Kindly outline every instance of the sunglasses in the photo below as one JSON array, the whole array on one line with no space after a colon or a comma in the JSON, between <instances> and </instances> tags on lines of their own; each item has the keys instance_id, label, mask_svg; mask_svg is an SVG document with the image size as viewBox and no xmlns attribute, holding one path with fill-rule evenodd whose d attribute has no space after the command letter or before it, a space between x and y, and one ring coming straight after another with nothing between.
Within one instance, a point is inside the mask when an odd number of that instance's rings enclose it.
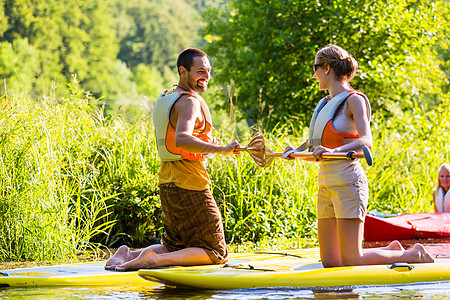
<instances>
[{"instance_id":1,"label":"sunglasses","mask_svg":"<svg viewBox=\"0 0 450 300\"><path fill-rule=\"evenodd\" d=\"M315 64L314 62L313 66L314 72L316 72L318 68L323 66L323 64Z\"/></svg>"}]
</instances>

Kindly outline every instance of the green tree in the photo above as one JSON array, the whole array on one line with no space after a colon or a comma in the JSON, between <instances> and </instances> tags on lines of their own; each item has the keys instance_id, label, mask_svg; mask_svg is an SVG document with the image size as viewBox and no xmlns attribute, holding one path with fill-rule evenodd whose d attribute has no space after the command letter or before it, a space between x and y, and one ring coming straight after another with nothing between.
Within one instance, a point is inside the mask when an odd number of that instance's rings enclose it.
<instances>
[{"instance_id":1,"label":"green tree","mask_svg":"<svg viewBox=\"0 0 450 300\"><path fill-rule=\"evenodd\" d=\"M202 32L210 43L206 48L209 54L216 58L215 80L225 85L233 81L240 99L236 104L251 120L267 119L272 126L280 121L292 120L294 115L301 125L306 125L318 100L325 94L319 91L313 77L312 63L319 48L330 43L340 45L355 55L360 64L360 73L352 85L367 94L375 107L388 111L398 107L405 108L418 98L436 102L446 81L437 63L435 45L445 35L449 28L441 26L449 14L448 9L449 3L444 1L387 0L371 2L339 0L334 1L280 0L263 1L259 0L244 1L223 0L215 7L211 7L204 15L207 25Z\"/></svg>"},{"instance_id":2,"label":"green tree","mask_svg":"<svg viewBox=\"0 0 450 300\"><path fill-rule=\"evenodd\" d=\"M168 69L166 72L162 72L168 76L164 77L161 73L155 66L143 64L139 64L136 68L133 74L133 80L138 87L138 91L139 93L147 96L151 100L155 101L160 93L165 89L169 89L171 87L170 83L175 84L178 82L178 79L172 71ZM174 76L169 76L172 74Z\"/></svg>"},{"instance_id":3,"label":"green tree","mask_svg":"<svg viewBox=\"0 0 450 300\"><path fill-rule=\"evenodd\" d=\"M0 0L0 36L2 36L7 29L8 25L8 18L5 14L5 0Z\"/></svg>"},{"instance_id":4,"label":"green tree","mask_svg":"<svg viewBox=\"0 0 450 300\"><path fill-rule=\"evenodd\" d=\"M33 46L29 45L28 40L23 38L14 40L13 44L5 41L0 43L0 78L9 78L14 79L8 81L6 94L9 90L14 91L18 91L22 90L29 91L32 89L33 83L38 75L37 70L39 70L39 55L37 50Z\"/></svg>"},{"instance_id":5,"label":"green tree","mask_svg":"<svg viewBox=\"0 0 450 300\"><path fill-rule=\"evenodd\" d=\"M29 83L29 89L23 85L24 91L37 95L42 95L43 90L54 82L55 87L65 87L67 82L70 82L72 74L76 74L85 88L98 95L105 90L110 90L111 86L103 82L114 81L110 72L104 72L116 64L119 47L116 39L113 20L109 17L111 15L109 2L84 0L77 1L59 0L3 0L2 12L7 16L7 29L0 31L0 41L3 49L13 49L12 60L2 57L4 70L16 70L18 77L33 78ZM15 86L16 77L9 71L1 74L7 79L8 85ZM35 54L24 57L22 47L33 50ZM33 70L24 70L26 65L32 66ZM37 57L38 64L34 63Z\"/></svg>"},{"instance_id":6,"label":"green tree","mask_svg":"<svg viewBox=\"0 0 450 300\"><path fill-rule=\"evenodd\" d=\"M174 70L176 69L176 60L179 52L185 48L192 46L199 46L201 40L199 36L200 24L200 15L192 6L185 1L175 0L144 0L132 1L118 0L117 5L117 11L126 12L126 25L128 29L121 40L120 45L120 51L118 57L125 62L132 70L142 63L154 66L161 69L167 66Z\"/></svg>"},{"instance_id":7,"label":"green tree","mask_svg":"<svg viewBox=\"0 0 450 300\"><path fill-rule=\"evenodd\" d=\"M192 2L182 0L138 0L134 1L114 0L113 5L113 17L116 21L116 35L120 43L118 58L124 62L133 73L131 77L136 84L138 93L145 96L153 102L162 90L171 88L178 80L176 69L176 62L178 54L187 47L197 47L201 48L204 43L199 34L202 23L199 13L204 10L206 3L211 1L200 0Z\"/></svg>"}]
</instances>

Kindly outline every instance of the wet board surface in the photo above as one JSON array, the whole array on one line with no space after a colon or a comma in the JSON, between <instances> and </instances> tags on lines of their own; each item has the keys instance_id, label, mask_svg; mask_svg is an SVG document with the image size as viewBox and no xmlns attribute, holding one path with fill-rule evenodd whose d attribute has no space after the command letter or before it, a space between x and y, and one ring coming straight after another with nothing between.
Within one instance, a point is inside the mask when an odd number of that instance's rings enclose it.
<instances>
[{"instance_id":1,"label":"wet board surface","mask_svg":"<svg viewBox=\"0 0 450 300\"><path fill-rule=\"evenodd\" d=\"M105 270L105 262L94 262L92 263L71 264L63 265L38 267L7 270L0 270L0 287L23 287L54 286L125 286L141 286L145 284L144 280L137 275L137 271L129 272L120 272Z\"/></svg>"},{"instance_id":2,"label":"wet board surface","mask_svg":"<svg viewBox=\"0 0 450 300\"><path fill-rule=\"evenodd\" d=\"M450 259L437 259L435 263L385 265L327 268L323 268L318 258L304 257L299 258L291 256L281 257L270 257L260 258L253 256L231 258L227 265L210 266L177 267L154 269L143 269L138 271L139 275L150 282L156 282L177 287L188 287L204 289L236 289L282 287L300 287L304 288L323 287L338 287L353 288L357 286L379 286L418 283L427 282L450 281Z\"/></svg>"}]
</instances>

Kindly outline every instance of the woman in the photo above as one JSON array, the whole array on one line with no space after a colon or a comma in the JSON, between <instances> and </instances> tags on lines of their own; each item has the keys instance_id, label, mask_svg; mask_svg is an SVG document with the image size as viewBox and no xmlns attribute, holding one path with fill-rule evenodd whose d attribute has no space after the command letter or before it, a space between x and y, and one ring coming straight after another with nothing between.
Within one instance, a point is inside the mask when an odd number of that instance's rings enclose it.
<instances>
[{"instance_id":1,"label":"woman","mask_svg":"<svg viewBox=\"0 0 450 300\"><path fill-rule=\"evenodd\" d=\"M450 212L450 194L448 191L450 187L450 164L445 163L440 166L438 173L438 183L436 189L433 193L433 199L435 212Z\"/></svg>"},{"instance_id":2,"label":"woman","mask_svg":"<svg viewBox=\"0 0 450 300\"><path fill-rule=\"evenodd\" d=\"M321 100L316 108L311 121L308 142L295 150L303 151L308 146L313 153L314 159L321 162L318 178L319 188L317 205L318 217L318 234L321 259L324 267L331 267L374 264L389 264L399 262L435 262L422 245L416 243L411 250L406 250L396 241L383 248L369 249L362 250L363 231L368 199L368 185L366 176L359 160L342 160L322 159L321 154L325 152L337 152L360 151L363 146L372 147L372 136L370 128L371 109L367 97L359 91L353 90L349 83L355 75L358 65L355 59L339 46L329 45L318 51L314 64L314 77L318 81L320 89L327 91L328 95ZM285 150L285 157L292 159L287 154L294 149L288 146Z\"/></svg>"}]
</instances>

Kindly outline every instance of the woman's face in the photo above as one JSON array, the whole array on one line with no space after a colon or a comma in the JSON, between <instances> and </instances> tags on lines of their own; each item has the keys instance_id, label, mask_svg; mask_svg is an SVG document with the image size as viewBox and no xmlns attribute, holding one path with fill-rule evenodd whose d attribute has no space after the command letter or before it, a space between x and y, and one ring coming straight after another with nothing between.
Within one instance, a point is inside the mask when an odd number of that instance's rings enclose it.
<instances>
[{"instance_id":1,"label":"woman's face","mask_svg":"<svg viewBox=\"0 0 450 300\"><path fill-rule=\"evenodd\" d=\"M329 68L329 66L325 67L320 62L316 56L316 58L314 62L314 73L313 77L316 78L319 84L320 91L321 90L326 90L328 89L327 80L327 75L326 71L328 71L324 68Z\"/></svg>"},{"instance_id":2,"label":"woman's face","mask_svg":"<svg viewBox=\"0 0 450 300\"><path fill-rule=\"evenodd\" d=\"M446 192L449 190L450 186L450 172L448 169L444 168L439 172L439 178L440 184Z\"/></svg>"}]
</instances>

